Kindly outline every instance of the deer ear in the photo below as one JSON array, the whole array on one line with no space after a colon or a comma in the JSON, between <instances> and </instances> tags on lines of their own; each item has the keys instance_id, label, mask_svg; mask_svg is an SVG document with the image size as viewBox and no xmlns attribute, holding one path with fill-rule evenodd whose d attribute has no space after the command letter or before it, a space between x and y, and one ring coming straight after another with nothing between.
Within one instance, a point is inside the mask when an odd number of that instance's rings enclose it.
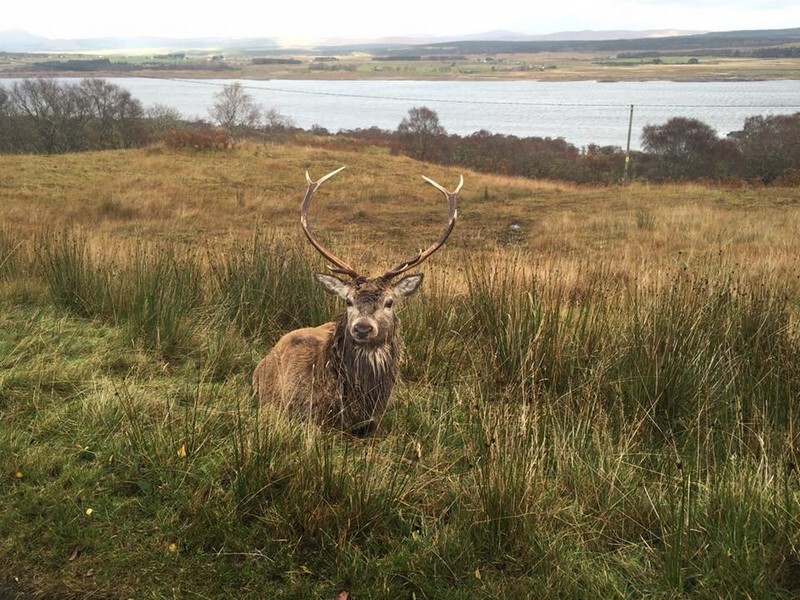
<instances>
[{"instance_id":1,"label":"deer ear","mask_svg":"<svg viewBox=\"0 0 800 600\"><path fill-rule=\"evenodd\" d=\"M403 298L409 296L415 292L423 281L423 274L413 274L405 277L399 280L393 287L393 293L398 298Z\"/></svg>"},{"instance_id":2,"label":"deer ear","mask_svg":"<svg viewBox=\"0 0 800 600\"><path fill-rule=\"evenodd\" d=\"M320 273L315 273L314 276L316 280L323 288L327 292L331 294L340 296L342 298L346 298L351 288L351 286L338 278L331 275Z\"/></svg>"}]
</instances>

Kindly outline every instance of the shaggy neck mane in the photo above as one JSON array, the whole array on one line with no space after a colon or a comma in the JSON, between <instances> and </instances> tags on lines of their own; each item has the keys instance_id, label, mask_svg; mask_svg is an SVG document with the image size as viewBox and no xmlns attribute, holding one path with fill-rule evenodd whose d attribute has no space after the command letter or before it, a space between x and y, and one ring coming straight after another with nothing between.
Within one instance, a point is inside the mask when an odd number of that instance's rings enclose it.
<instances>
[{"instance_id":1,"label":"shaggy neck mane","mask_svg":"<svg viewBox=\"0 0 800 600\"><path fill-rule=\"evenodd\" d=\"M347 333L347 318L344 314L337 322L334 334L326 351L326 363L331 370L338 389L333 390L338 407L332 407L339 415L332 415L346 429L357 426L383 413L389 398L397 376L399 358L401 353L400 342L395 329L383 345L364 345L355 343Z\"/></svg>"}]
</instances>

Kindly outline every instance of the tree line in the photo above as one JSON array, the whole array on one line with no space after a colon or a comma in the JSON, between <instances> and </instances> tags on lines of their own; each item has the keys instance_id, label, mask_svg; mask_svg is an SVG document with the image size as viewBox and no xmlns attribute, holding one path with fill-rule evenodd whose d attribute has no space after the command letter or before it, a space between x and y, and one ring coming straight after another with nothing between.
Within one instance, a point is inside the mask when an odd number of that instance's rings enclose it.
<instances>
[{"instance_id":1,"label":"tree line","mask_svg":"<svg viewBox=\"0 0 800 600\"><path fill-rule=\"evenodd\" d=\"M125 89L101 79L84 79L77 83L65 83L52 79L40 78L17 81L7 89L0 84L0 153L55 153L137 147L160 141L172 147L197 150L230 148L237 139L248 138L274 142L334 136L351 139L358 143L386 146L392 153L407 155L419 160L514 176L559 179L582 183L612 183L622 179L626 155L620 147L591 145L581 149L560 138L520 137L481 130L465 136L448 134L435 111L423 106L412 108L394 131L375 127L331 133L317 124L305 132L276 110L261 108L239 82L224 86L214 97L207 121L185 122L175 110L161 105L146 108ZM743 128L721 138L712 127L695 119L675 117L662 124L645 126L642 133L642 151L632 152L629 177L653 181L709 179L791 183L800 181L800 112L788 115L753 116L745 120Z\"/></svg>"},{"instance_id":2,"label":"tree line","mask_svg":"<svg viewBox=\"0 0 800 600\"><path fill-rule=\"evenodd\" d=\"M100 149L125 148L145 144L148 138L144 126L145 112L141 103L127 91L102 79L84 79L77 83L61 83L54 79L39 78L16 81L7 89L0 85L0 151L8 153L43 153L50 154Z\"/></svg>"},{"instance_id":3,"label":"tree line","mask_svg":"<svg viewBox=\"0 0 800 600\"><path fill-rule=\"evenodd\" d=\"M677 116L660 125L647 125L642 132L643 150L631 153L631 177L652 181L697 180L745 180L766 183L800 181L800 112L788 115L753 116L746 119L742 129L721 138L712 127L696 119ZM444 164L461 165L480 171L527 177L560 179L577 182L612 182L622 179L626 153L620 147L590 145L582 150L560 138L519 137L479 131L467 136L449 135L441 125L435 112L422 106L410 110L409 115L391 135L398 141L401 152L418 159ZM374 138L377 134L370 130L369 135Z\"/></svg>"}]
</instances>

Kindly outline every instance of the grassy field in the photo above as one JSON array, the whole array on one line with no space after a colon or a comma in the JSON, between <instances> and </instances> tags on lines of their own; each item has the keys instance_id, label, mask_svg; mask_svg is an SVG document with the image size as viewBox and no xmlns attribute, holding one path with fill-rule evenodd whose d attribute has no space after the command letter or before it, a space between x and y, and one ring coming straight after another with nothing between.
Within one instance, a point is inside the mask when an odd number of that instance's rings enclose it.
<instances>
[{"instance_id":1,"label":"grassy field","mask_svg":"<svg viewBox=\"0 0 800 600\"><path fill-rule=\"evenodd\" d=\"M35 77L47 75L84 77L139 76L246 79L342 79L485 80L661 80L800 79L800 58L765 58L700 56L695 63L689 61L693 56L678 57L664 56L661 64L654 64L652 59L615 59L607 53L575 52L551 52L467 55L456 59L394 60L377 60L364 52L344 53L329 61L315 63L316 54L290 54L299 64L253 64L250 57L233 54L226 55L224 63L210 63L210 58L218 52L190 55L187 60L155 60L147 56L112 55L112 66L102 71L92 72L40 71L35 64L40 62L95 58L75 55L40 56L32 55L22 58L0 57L0 77ZM165 51L159 50L152 53L158 55Z\"/></svg>"},{"instance_id":2,"label":"grassy field","mask_svg":"<svg viewBox=\"0 0 800 600\"><path fill-rule=\"evenodd\" d=\"M307 168L315 178L343 164L350 167L319 191L310 217L323 242L356 267L375 272L406 257L438 235L446 211L440 196L418 177L423 173L451 188L459 172L363 148L355 150L308 137L304 145L243 145L230 152L196 154L160 148L51 157L0 156L0 598L333 598L343 589L353 598L793 598L800 594L800 482L798 470L800 371L800 189L688 185L588 187L466 173L458 224L447 246L426 264L424 289L402 309L406 355L401 383L377 436L361 441L331 434L255 407L247 380L258 358L289 328L323 322L339 309L310 279L322 263L300 238L297 213Z\"/></svg>"}]
</instances>

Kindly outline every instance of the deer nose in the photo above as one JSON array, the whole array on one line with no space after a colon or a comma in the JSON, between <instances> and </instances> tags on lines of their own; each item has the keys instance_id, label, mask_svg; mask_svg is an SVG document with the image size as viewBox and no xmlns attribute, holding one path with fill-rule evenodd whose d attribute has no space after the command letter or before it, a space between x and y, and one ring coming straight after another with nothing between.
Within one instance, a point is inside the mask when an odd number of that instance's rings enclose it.
<instances>
[{"instance_id":1,"label":"deer nose","mask_svg":"<svg viewBox=\"0 0 800 600\"><path fill-rule=\"evenodd\" d=\"M353 333L355 338L361 339L365 339L370 336L373 331L373 327L371 324L363 322L356 322L353 327Z\"/></svg>"}]
</instances>

